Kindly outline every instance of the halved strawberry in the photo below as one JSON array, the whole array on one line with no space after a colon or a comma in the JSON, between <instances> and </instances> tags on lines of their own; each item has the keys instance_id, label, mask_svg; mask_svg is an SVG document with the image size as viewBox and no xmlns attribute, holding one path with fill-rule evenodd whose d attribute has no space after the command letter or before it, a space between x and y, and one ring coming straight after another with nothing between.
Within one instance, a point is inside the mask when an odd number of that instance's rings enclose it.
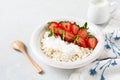
<instances>
[{"instance_id":1,"label":"halved strawberry","mask_svg":"<svg viewBox=\"0 0 120 80\"><path fill-rule=\"evenodd\" d=\"M87 42L87 46L92 49L94 49L96 46L98 42L97 38L95 37L88 37L86 41Z\"/></svg>"},{"instance_id":2,"label":"halved strawberry","mask_svg":"<svg viewBox=\"0 0 120 80\"><path fill-rule=\"evenodd\" d=\"M69 42L73 42L75 38L75 35L67 31L65 33L65 40Z\"/></svg>"},{"instance_id":3,"label":"halved strawberry","mask_svg":"<svg viewBox=\"0 0 120 80\"><path fill-rule=\"evenodd\" d=\"M59 24L58 23L53 21L54 22L49 22L48 25L48 29L51 30L51 29L59 27Z\"/></svg>"},{"instance_id":4,"label":"halved strawberry","mask_svg":"<svg viewBox=\"0 0 120 80\"><path fill-rule=\"evenodd\" d=\"M80 31L79 29L78 33L83 39L86 39L88 36L88 31L87 33L88 27L87 28L87 23L86 21L82 27L80 27Z\"/></svg>"},{"instance_id":5,"label":"halved strawberry","mask_svg":"<svg viewBox=\"0 0 120 80\"><path fill-rule=\"evenodd\" d=\"M75 23L71 26L71 31L73 34L77 34L79 30L79 26Z\"/></svg>"},{"instance_id":6,"label":"halved strawberry","mask_svg":"<svg viewBox=\"0 0 120 80\"><path fill-rule=\"evenodd\" d=\"M75 41L74 39L74 43L82 47L86 48L87 47L86 43L84 39L79 36L81 35L77 35Z\"/></svg>"},{"instance_id":7,"label":"halved strawberry","mask_svg":"<svg viewBox=\"0 0 120 80\"><path fill-rule=\"evenodd\" d=\"M58 25L66 31L70 31L70 29L72 25L73 24L69 21L64 21L60 22L60 25Z\"/></svg>"},{"instance_id":8,"label":"halved strawberry","mask_svg":"<svg viewBox=\"0 0 120 80\"><path fill-rule=\"evenodd\" d=\"M78 31L78 34L82 37L80 38L86 39L88 36L87 29L83 29L85 28L81 29Z\"/></svg>"},{"instance_id":9,"label":"halved strawberry","mask_svg":"<svg viewBox=\"0 0 120 80\"><path fill-rule=\"evenodd\" d=\"M61 36L60 31L60 30L64 30L62 29L58 27L59 28L54 28L54 32L56 36L57 35L58 37L58 35Z\"/></svg>"}]
</instances>

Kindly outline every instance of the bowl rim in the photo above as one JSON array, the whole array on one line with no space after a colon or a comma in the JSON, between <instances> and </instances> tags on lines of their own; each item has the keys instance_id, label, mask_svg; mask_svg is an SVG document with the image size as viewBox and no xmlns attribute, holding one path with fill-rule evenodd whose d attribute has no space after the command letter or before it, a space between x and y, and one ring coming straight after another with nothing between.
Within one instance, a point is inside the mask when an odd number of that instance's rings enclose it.
<instances>
[{"instance_id":1,"label":"bowl rim","mask_svg":"<svg viewBox=\"0 0 120 80\"><path fill-rule=\"evenodd\" d=\"M94 24L86 20L74 18L56 18L54 19L50 19L46 20L43 24L39 25L40 26L36 28L31 37L30 42L30 46L32 51L37 58L37 59L50 66L56 67L57 68L70 69L82 67L86 65L87 65L92 62L99 57L102 53L100 52L103 48L103 42L104 44L103 37L103 36L98 29ZM39 39L37 38L41 36L38 34L42 33L40 31L43 29L47 22L52 21L59 21L63 20L66 20L78 22L83 21L81 22L86 22L89 24L87 25L92 25L90 26L88 27L91 28L89 29L93 28L91 26L93 26L95 27L92 29L96 30L96 33L98 33L96 37L99 37L99 40L97 45L95 49L94 49L92 54L91 54L87 57L80 61L70 62L61 62L53 60L49 58L41 51L40 46L39 44L39 50L38 48L35 41L36 41L36 38Z\"/></svg>"}]
</instances>

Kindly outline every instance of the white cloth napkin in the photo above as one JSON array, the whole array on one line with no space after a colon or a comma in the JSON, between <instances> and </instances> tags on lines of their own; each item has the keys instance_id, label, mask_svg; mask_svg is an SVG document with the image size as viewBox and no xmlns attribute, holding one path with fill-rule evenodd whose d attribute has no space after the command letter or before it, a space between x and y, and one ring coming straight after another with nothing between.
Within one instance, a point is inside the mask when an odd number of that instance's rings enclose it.
<instances>
[{"instance_id":1,"label":"white cloth napkin","mask_svg":"<svg viewBox=\"0 0 120 80\"><path fill-rule=\"evenodd\" d=\"M102 56L101 54L100 59L103 58L101 59L106 58L117 58L115 57L119 58L120 56L120 10L116 10L111 17L111 20L110 21L103 31L104 35L105 44L104 45L104 51L102 51Z\"/></svg>"},{"instance_id":2,"label":"white cloth napkin","mask_svg":"<svg viewBox=\"0 0 120 80\"><path fill-rule=\"evenodd\" d=\"M112 79L116 80L120 80L120 59L108 59L106 60L100 61L96 61L91 64L90 65L86 67L81 69L77 69L74 73L72 73L69 79L70 80L114 80Z\"/></svg>"},{"instance_id":3,"label":"white cloth napkin","mask_svg":"<svg viewBox=\"0 0 120 80\"><path fill-rule=\"evenodd\" d=\"M102 55L99 57L99 59L104 59L104 58L120 58L120 28L118 28L115 30L112 29L112 31L111 32L106 32L104 33L104 41L106 42L104 43L104 50L102 51ZM107 30L110 30L108 27L106 29L108 29L106 30L107 31ZM110 26L110 27L113 27L113 26ZM104 31L106 31L104 30ZM119 24L120 25L120 24ZM109 26L109 25L108 26Z\"/></svg>"},{"instance_id":4,"label":"white cloth napkin","mask_svg":"<svg viewBox=\"0 0 120 80\"><path fill-rule=\"evenodd\" d=\"M104 53L100 56L99 60L97 60L90 64L90 65L83 68L78 69L72 73L69 79L70 80L114 80L112 79L116 80L120 80L120 75L119 77L120 73L120 17L119 13L120 15L120 10L116 10L112 16L110 21L106 27L103 31L104 33L104 38L105 42L104 45L104 49L102 53ZM109 59L106 59L107 58Z\"/></svg>"}]
</instances>

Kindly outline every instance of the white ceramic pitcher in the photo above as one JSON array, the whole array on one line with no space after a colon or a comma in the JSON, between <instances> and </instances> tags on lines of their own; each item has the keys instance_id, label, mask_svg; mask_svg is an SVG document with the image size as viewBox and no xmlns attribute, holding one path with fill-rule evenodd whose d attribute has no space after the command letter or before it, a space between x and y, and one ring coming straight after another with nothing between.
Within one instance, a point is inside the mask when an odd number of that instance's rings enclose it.
<instances>
[{"instance_id":1,"label":"white ceramic pitcher","mask_svg":"<svg viewBox=\"0 0 120 80\"><path fill-rule=\"evenodd\" d=\"M87 17L89 21L93 22L95 24L101 24L105 23L110 19L111 11L113 11L116 7L117 3L116 5L117 2L111 2L111 3L107 1L109 0L90 0L89 6L88 9Z\"/></svg>"}]
</instances>

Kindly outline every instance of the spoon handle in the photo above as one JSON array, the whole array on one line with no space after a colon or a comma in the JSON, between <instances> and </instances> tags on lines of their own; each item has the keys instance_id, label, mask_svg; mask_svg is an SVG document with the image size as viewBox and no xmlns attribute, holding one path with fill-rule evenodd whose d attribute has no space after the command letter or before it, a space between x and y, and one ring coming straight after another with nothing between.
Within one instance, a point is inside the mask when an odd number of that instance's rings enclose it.
<instances>
[{"instance_id":1,"label":"spoon handle","mask_svg":"<svg viewBox=\"0 0 120 80\"><path fill-rule=\"evenodd\" d=\"M27 52L23 51L24 54L28 59L39 74L40 73L42 72L42 68L29 56Z\"/></svg>"}]
</instances>

